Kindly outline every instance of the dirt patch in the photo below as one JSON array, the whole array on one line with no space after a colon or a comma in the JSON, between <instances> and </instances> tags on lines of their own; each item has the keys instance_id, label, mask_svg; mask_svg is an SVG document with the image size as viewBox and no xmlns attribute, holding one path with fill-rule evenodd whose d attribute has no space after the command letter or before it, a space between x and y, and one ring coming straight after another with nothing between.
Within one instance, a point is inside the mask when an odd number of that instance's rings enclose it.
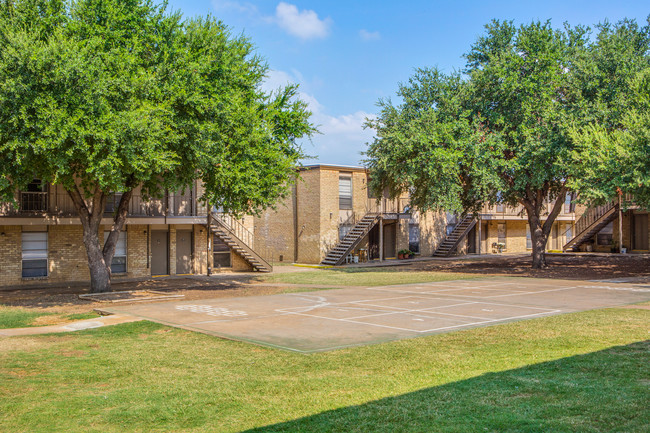
<instances>
[{"instance_id":1,"label":"dirt patch","mask_svg":"<svg viewBox=\"0 0 650 433\"><path fill-rule=\"evenodd\" d=\"M455 260L432 260L412 262L386 268L376 268L390 272L405 272L422 271L478 274L486 276L495 275L584 280L624 278L646 278L650 284L650 255L601 256L587 255L549 255L547 259L550 268L543 270L531 270L531 258L524 256L495 255L484 257L466 257ZM298 291L302 287L317 288L313 285L271 284L260 280L261 275L241 274L228 274L216 277L194 276L190 277L155 279L144 281L115 281L112 286L113 291L154 291L170 295L184 295L183 300L192 300L267 295L286 293L290 287L294 291ZM89 293L87 285L61 286L6 289L0 290L0 304L30 308L60 314L82 313L91 311L100 304L79 299L78 294ZM295 269L305 271L304 267Z\"/></svg>"},{"instance_id":2,"label":"dirt patch","mask_svg":"<svg viewBox=\"0 0 650 433\"><path fill-rule=\"evenodd\" d=\"M152 290L159 296L182 296L182 300L192 300L276 294L286 292L288 287L255 281L250 278L215 279L210 277L193 277L191 278L174 278L137 282L119 282L112 285L113 292L131 291L142 296L135 296L131 293L124 295L112 293L107 295L108 298L117 298L124 301L119 304L139 303L144 295L149 296ZM40 318L39 325L61 324L68 322L60 316L67 314L86 313L106 304L79 298L79 295L88 294L89 290L83 286L71 286L67 287L54 286L35 288L21 288L0 290L0 305L12 306L28 308L55 314ZM164 301L167 299L152 299L156 302Z\"/></svg>"},{"instance_id":3,"label":"dirt patch","mask_svg":"<svg viewBox=\"0 0 650 433\"><path fill-rule=\"evenodd\" d=\"M68 323L71 321L67 317L63 317L55 314L56 315L51 315L36 317L32 322L32 326L43 326L56 325Z\"/></svg>"},{"instance_id":4,"label":"dirt patch","mask_svg":"<svg viewBox=\"0 0 650 433\"><path fill-rule=\"evenodd\" d=\"M486 275L502 275L544 278L585 280L602 279L612 279L638 277L647 277L650 282L650 256L646 255L602 256L578 255L552 255L547 255L548 269L536 270L531 268L532 258L525 256L494 256L471 259L415 262L396 268L396 270L407 271L429 271L471 273Z\"/></svg>"},{"instance_id":5,"label":"dirt patch","mask_svg":"<svg viewBox=\"0 0 650 433\"><path fill-rule=\"evenodd\" d=\"M81 350L68 350L66 351L60 351L59 354L64 357L82 357L86 355L86 352L85 352Z\"/></svg>"}]
</instances>

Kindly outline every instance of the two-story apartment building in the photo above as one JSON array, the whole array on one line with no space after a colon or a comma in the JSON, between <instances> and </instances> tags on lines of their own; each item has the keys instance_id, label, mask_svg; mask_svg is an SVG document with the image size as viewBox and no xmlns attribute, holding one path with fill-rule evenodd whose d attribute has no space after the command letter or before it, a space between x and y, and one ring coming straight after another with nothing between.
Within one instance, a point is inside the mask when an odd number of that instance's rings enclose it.
<instances>
[{"instance_id":1,"label":"two-story apartment building","mask_svg":"<svg viewBox=\"0 0 650 433\"><path fill-rule=\"evenodd\" d=\"M446 217L444 213L421 213L409 208L408 196L392 199L371 197L368 188L368 173L364 167L324 164L302 166L300 173L302 179L294 186L293 193L276 207L265 212L255 222L256 243L265 242L276 261L285 262L340 264L350 259L387 259L396 258L400 250L408 249L418 254L430 256L445 234Z\"/></svg>"},{"instance_id":2,"label":"two-story apartment building","mask_svg":"<svg viewBox=\"0 0 650 433\"><path fill-rule=\"evenodd\" d=\"M119 239L111 268L114 278L141 278L166 275L205 274L221 269L244 270L269 270L270 266L254 249L253 218L249 217L240 220L214 212L198 199L202 192L200 183L196 182L190 190L168 194L161 200L143 200L139 188L135 190L129 206L128 218ZM70 197L60 185L46 185L35 179L25 191L16 192L17 209L7 203L0 203L0 286L48 282L88 281L89 277L86 252L82 239L82 227ZM112 223L112 215L121 196L114 193L107 202L103 224L106 235Z\"/></svg>"}]
</instances>

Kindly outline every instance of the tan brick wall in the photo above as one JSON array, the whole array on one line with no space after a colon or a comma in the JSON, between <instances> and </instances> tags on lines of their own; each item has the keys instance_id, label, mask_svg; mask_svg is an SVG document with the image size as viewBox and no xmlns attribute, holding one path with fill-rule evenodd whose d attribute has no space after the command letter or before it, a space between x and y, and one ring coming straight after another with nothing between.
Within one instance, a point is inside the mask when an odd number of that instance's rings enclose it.
<instances>
[{"instance_id":1,"label":"tan brick wall","mask_svg":"<svg viewBox=\"0 0 650 433\"><path fill-rule=\"evenodd\" d=\"M244 259L236 253L233 251L231 256L232 266L232 270L235 271L253 271L253 267Z\"/></svg>"},{"instance_id":2,"label":"tan brick wall","mask_svg":"<svg viewBox=\"0 0 650 433\"><path fill-rule=\"evenodd\" d=\"M81 225L71 225L69 226L49 226L48 235L48 254L49 276L48 281L54 282L67 281L86 281L90 279L87 256L85 248L83 244L83 231ZM103 230L100 234L100 242L103 243Z\"/></svg>"},{"instance_id":3,"label":"tan brick wall","mask_svg":"<svg viewBox=\"0 0 650 433\"><path fill-rule=\"evenodd\" d=\"M128 276L132 278L140 278L150 276L150 269L148 268L147 257L147 243L149 238L147 232L149 228L145 225L128 225L126 233L127 237L127 268Z\"/></svg>"},{"instance_id":4,"label":"tan brick wall","mask_svg":"<svg viewBox=\"0 0 650 433\"><path fill-rule=\"evenodd\" d=\"M293 194L277 204L276 209L268 209L259 217L254 219L255 244L261 248L269 248L269 253L273 262L279 262L282 255L282 262L289 263L295 261L294 252L295 230L293 202L295 198Z\"/></svg>"},{"instance_id":5,"label":"tan brick wall","mask_svg":"<svg viewBox=\"0 0 650 433\"><path fill-rule=\"evenodd\" d=\"M193 272L196 274L205 275L207 274L208 260L208 230L201 225L193 225L194 237L194 243L193 247L194 251L194 259Z\"/></svg>"},{"instance_id":6,"label":"tan brick wall","mask_svg":"<svg viewBox=\"0 0 650 433\"><path fill-rule=\"evenodd\" d=\"M169 271L170 275L176 275L176 230L175 225L169 225L169 232L168 236L169 248Z\"/></svg>"},{"instance_id":7,"label":"tan brick wall","mask_svg":"<svg viewBox=\"0 0 650 433\"><path fill-rule=\"evenodd\" d=\"M303 263L318 263L320 259L321 240L320 239L322 217L321 216L321 187L320 182L321 174L321 170L306 170L300 173L303 181L299 181L297 185L297 220L298 232L297 236L298 254L297 261ZM336 192L338 199L338 188Z\"/></svg>"},{"instance_id":8,"label":"tan brick wall","mask_svg":"<svg viewBox=\"0 0 650 433\"><path fill-rule=\"evenodd\" d=\"M444 212L434 212L430 211L421 213L419 218L420 224L420 252L421 256L432 256L437 247L444 239L446 235L446 216Z\"/></svg>"},{"instance_id":9,"label":"tan brick wall","mask_svg":"<svg viewBox=\"0 0 650 433\"><path fill-rule=\"evenodd\" d=\"M21 226L0 226L0 286L20 284L21 280L22 266Z\"/></svg>"},{"instance_id":10,"label":"tan brick wall","mask_svg":"<svg viewBox=\"0 0 650 433\"><path fill-rule=\"evenodd\" d=\"M396 233L396 254L401 250L409 248L409 219L399 219L397 224Z\"/></svg>"},{"instance_id":11,"label":"tan brick wall","mask_svg":"<svg viewBox=\"0 0 650 433\"><path fill-rule=\"evenodd\" d=\"M339 240L339 222L340 218L339 207L339 176L341 172L339 170L325 169L320 169L320 241L318 250L315 253L319 254L310 263L316 263L321 261L331 249L337 245ZM353 195L353 203L354 205L355 187L355 180L354 177L352 181Z\"/></svg>"},{"instance_id":12,"label":"tan brick wall","mask_svg":"<svg viewBox=\"0 0 650 433\"><path fill-rule=\"evenodd\" d=\"M368 201L367 196L368 198L367 182L368 180L366 172L357 171L352 173L353 202L353 211L359 216L357 219L365 215ZM338 177L336 183L333 187L336 189L338 197Z\"/></svg>"}]
</instances>

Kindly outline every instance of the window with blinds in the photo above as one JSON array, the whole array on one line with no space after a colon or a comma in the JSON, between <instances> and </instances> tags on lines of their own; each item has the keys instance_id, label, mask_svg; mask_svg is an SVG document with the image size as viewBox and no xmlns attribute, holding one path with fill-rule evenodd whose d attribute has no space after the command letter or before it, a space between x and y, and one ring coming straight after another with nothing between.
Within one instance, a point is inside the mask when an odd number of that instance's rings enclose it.
<instances>
[{"instance_id":1,"label":"window with blinds","mask_svg":"<svg viewBox=\"0 0 650 433\"><path fill-rule=\"evenodd\" d=\"M111 263L111 273L127 273L127 246L126 239L127 237L125 232L120 232L118 240L116 245L115 252L113 259ZM104 231L104 243L105 243L110 233L109 231Z\"/></svg>"},{"instance_id":2,"label":"window with blinds","mask_svg":"<svg viewBox=\"0 0 650 433\"><path fill-rule=\"evenodd\" d=\"M47 232L22 232L22 277L26 278L39 277L46 277L48 274L48 241Z\"/></svg>"},{"instance_id":3,"label":"window with blinds","mask_svg":"<svg viewBox=\"0 0 650 433\"><path fill-rule=\"evenodd\" d=\"M350 175L339 175L339 209L352 209L352 179Z\"/></svg>"}]
</instances>

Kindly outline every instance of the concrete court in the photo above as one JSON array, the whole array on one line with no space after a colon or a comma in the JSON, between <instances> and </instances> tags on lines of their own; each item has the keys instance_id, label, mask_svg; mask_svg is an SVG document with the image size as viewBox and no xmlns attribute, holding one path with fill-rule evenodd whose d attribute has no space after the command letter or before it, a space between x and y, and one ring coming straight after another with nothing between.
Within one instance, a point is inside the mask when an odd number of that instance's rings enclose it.
<instances>
[{"instance_id":1,"label":"concrete court","mask_svg":"<svg viewBox=\"0 0 650 433\"><path fill-rule=\"evenodd\" d=\"M350 288L275 295L188 301L178 301L110 307L102 310L112 313L126 314L177 327L235 340L304 353L324 351L359 345L376 343L564 313L650 301L650 284L637 284L502 277L363 288Z\"/></svg>"}]
</instances>

